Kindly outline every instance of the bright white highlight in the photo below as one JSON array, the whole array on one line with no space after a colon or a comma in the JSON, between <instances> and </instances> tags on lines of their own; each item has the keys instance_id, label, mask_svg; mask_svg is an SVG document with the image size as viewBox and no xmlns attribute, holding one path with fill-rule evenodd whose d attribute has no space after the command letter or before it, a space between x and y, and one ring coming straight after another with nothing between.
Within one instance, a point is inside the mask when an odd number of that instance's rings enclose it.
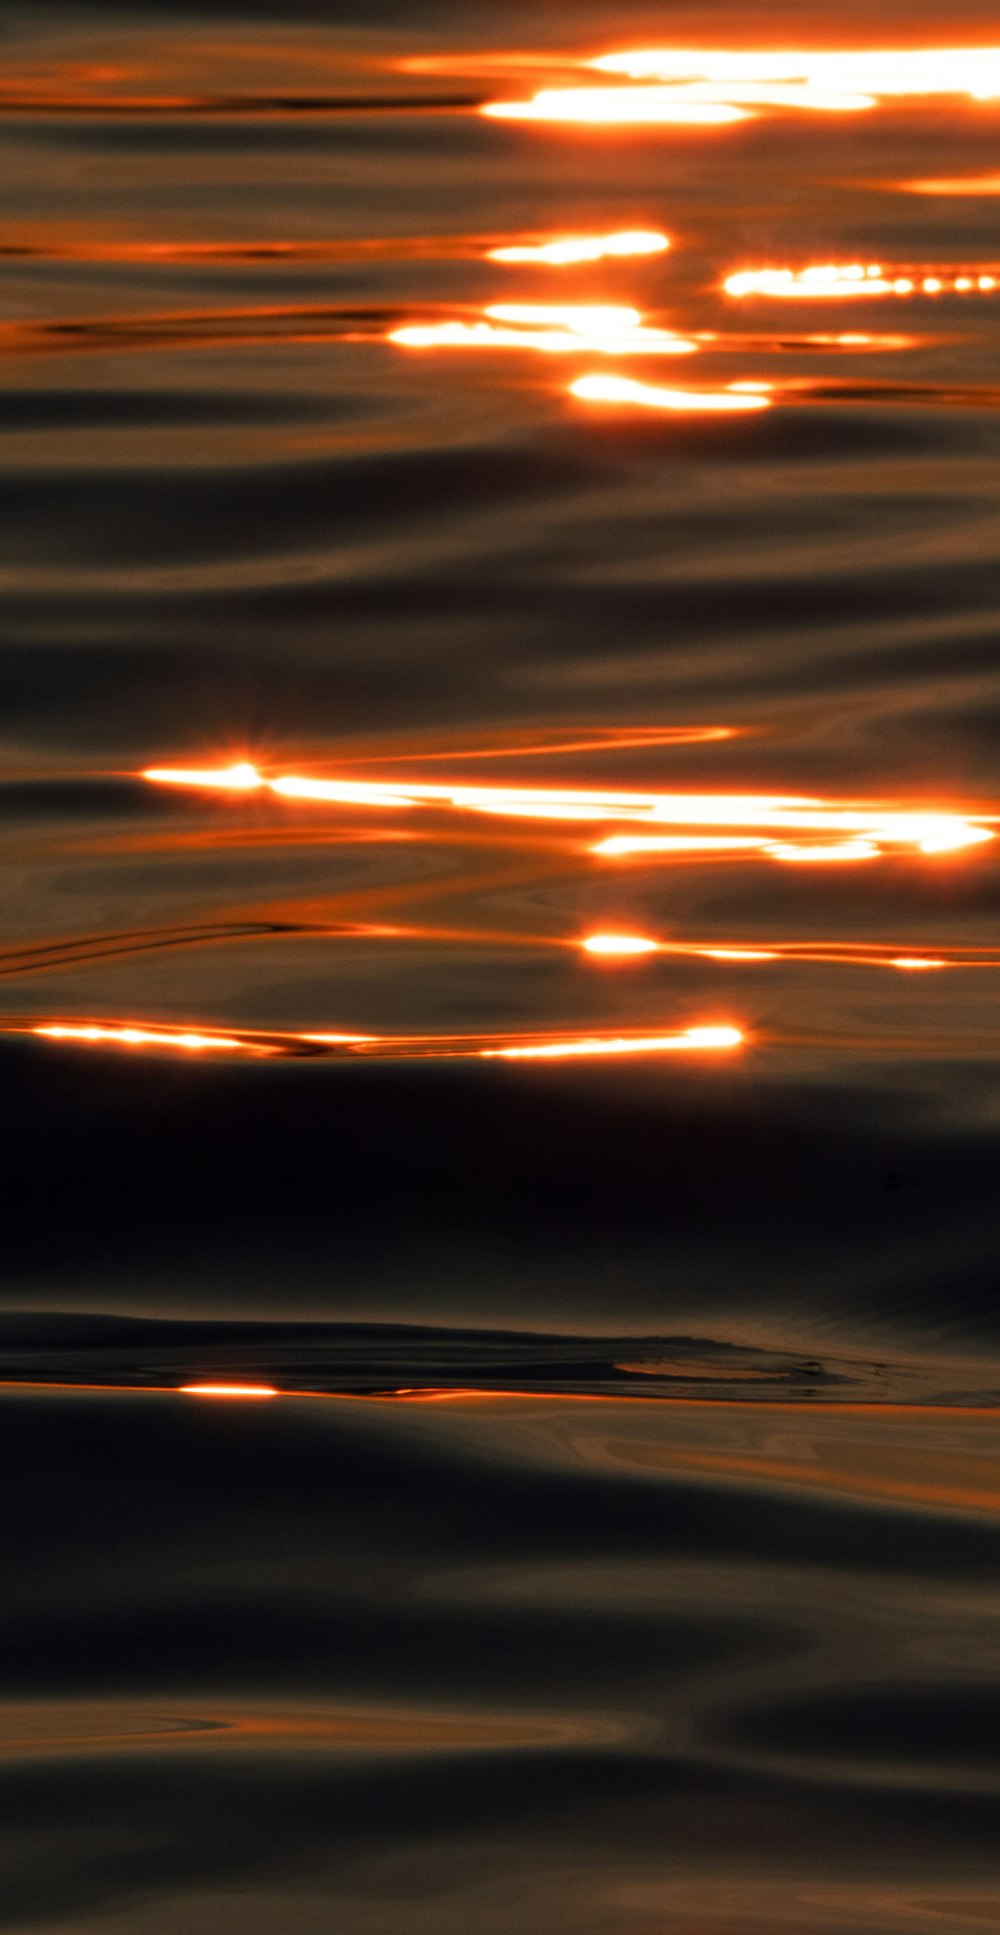
<instances>
[{"instance_id":1,"label":"bright white highlight","mask_svg":"<svg viewBox=\"0 0 1000 1935\"><path fill-rule=\"evenodd\" d=\"M738 299L757 296L783 300L825 300L920 294L935 296L944 293L988 293L997 287L997 278L989 274L975 275L913 269L904 274L879 265L829 263L809 266L796 270L785 268L767 268L734 272L723 281L725 293Z\"/></svg>"},{"instance_id":2,"label":"bright white highlight","mask_svg":"<svg viewBox=\"0 0 1000 1935\"><path fill-rule=\"evenodd\" d=\"M756 391L730 389L717 392L660 388L621 376L593 374L579 378L569 385L569 392L582 401L624 405L680 413L742 413L763 410L771 406L771 397Z\"/></svg>"},{"instance_id":3,"label":"bright white highlight","mask_svg":"<svg viewBox=\"0 0 1000 1935\"><path fill-rule=\"evenodd\" d=\"M236 1038L185 1031L181 1032L156 1031L136 1026L105 1026L94 1024L67 1024L37 1025L30 1032L53 1039L93 1043L100 1042L123 1046L158 1047L185 1051L230 1050L240 1049L245 1044Z\"/></svg>"},{"instance_id":4,"label":"bright white highlight","mask_svg":"<svg viewBox=\"0 0 1000 1935\"><path fill-rule=\"evenodd\" d=\"M603 1038L599 1037L526 1044L480 1051L481 1057L491 1059L562 1059L577 1057L647 1053L718 1051L733 1049L742 1045L746 1038L738 1028L726 1025L708 1025L688 1028L682 1032L663 1036Z\"/></svg>"},{"instance_id":5,"label":"bright white highlight","mask_svg":"<svg viewBox=\"0 0 1000 1935\"><path fill-rule=\"evenodd\" d=\"M259 778L260 787L281 799L361 809L428 809L567 823L630 823L635 830L612 832L591 849L610 859L634 854L755 852L777 860L860 860L895 852L946 854L992 841L992 816L834 802L810 797L742 794L632 792L577 788L498 786L384 780L358 781L290 774ZM225 773L205 775L200 769L150 768L142 775L155 782L201 789L235 784ZM188 1045L223 1045L224 1037L187 1037ZM185 1037L164 1033L154 1039L182 1043Z\"/></svg>"},{"instance_id":6,"label":"bright white highlight","mask_svg":"<svg viewBox=\"0 0 1000 1935\"><path fill-rule=\"evenodd\" d=\"M642 956L659 951L659 943L644 937L607 933L588 936L580 944L583 950L590 954L605 957L631 957Z\"/></svg>"},{"instance_id":7,"label":"bright white highlight","mask_svg":"<svg viewBox=\"0 0 1000 1935\"><path fill-rule=\"evenodd\" d=\"M531 101L487 103L479 110L484 116L510 120L599 124L718 126L750 118L746 108L688 97L679 90L653 86L622 89L612 87L541 90Z\"/></svg>"},{"instance_id":8,"label":"bright white highlight","mask_svg":"<svg viewBox=\"0 0 1000 1935\"><path fill-rule=\"evenodd\" d=\"M512 264L529 263L557 267L593 262L605 259L656 255L670 248L669 237L659 232L635 230L624 231L606 236L581 236L556 239L543 244L502 246L488 251L488 260Z\"/></svg>"},{"instance_id":9,"label":"bright white highlight","mask_svg":"<svg viewBox=\"0 0 1000 1935\"><path fill-rule=\"evenodd\" d=\"M645 325L640 311L629 306L515 303L486 306L482 320L467 322L459 320L403 326L388 333L387 340L408 348L528 349L550 354L589 352L607 355L687 355L697 351L697 343L672 331Z\"/></svg>"}]
</instances>

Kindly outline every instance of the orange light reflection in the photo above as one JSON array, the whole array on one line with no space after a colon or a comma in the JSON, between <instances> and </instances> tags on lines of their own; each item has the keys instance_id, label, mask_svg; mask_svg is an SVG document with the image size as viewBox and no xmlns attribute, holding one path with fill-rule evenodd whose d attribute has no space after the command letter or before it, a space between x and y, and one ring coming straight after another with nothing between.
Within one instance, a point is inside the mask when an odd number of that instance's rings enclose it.
<instances>
[{"instance_id":1,"label":"orange light reflection","mask_svg":"<svg viewBox=\"0 0 1000 1935\"><path fill-rule=\"evenodd\" d=\"M639 957L659 951L659 943L646 937L608 933L599 933L587 937L580 942L582 950L594 956L617 958Z\"/></svg>"},{"instance_id":2,"label":"orange light reflection","mask_svg":"<svg viewBox=\"0 0 1000 1935\"><path fill-rule=\"evenodd\" d=\"M372 1059L563 1059L577 1056L646 1054L653 1052L719 1051L741 1045L745 1039L741 1029L712 1023L654 1036L642 1032L569 1036L493 1034L390 1037L327 1032L276 1032L241 1031L239 1036L210 1038L212 1045L234 1052L308 1058L325 1053L332 1057ZM99 1047L126 1045L148 1048L188 1048L195 1038L160 1028L113 1027L82 1024L36 1024L13 1021L0 1023L0 1032L68 1040Z\"/></svg>"},{"instance_id":3,"label":"orange light reflection","mask_svg":"<svg viewBox=\"0 0 1000 1935\"><path fill-rule=\"evenodd\" d=\"M561 1059L596 1056L678 1052L713 1052L733 1049L743 1045L746 1038L739 1029L728 1025L708 1025L689 1028L677 1034L642 1037L632 1036L583 1038L516 1045L480 1050L481 1057L487 1059Z\"/></svg>"},{"instance_id":4,"label":"orange light reflection","mask_svg":"<svg viewBox=\"0 0 1000 1935\"><path fill-rule=\"evenodd\" d=\"M493 248L487 252L487 259L506 264L528 263L559 267L602 260L654 255L666 251L670 246L670 238L658 231L628 230L602 236L572 236L554 239L544 243L509 245Z\"/></svg>"},{"instance_id":5,"label":"orange light reflection","mask_svg":"<svg viewBox=\"0 0 1000 1935\"><path fill-rule=\"evenodd\" d=\"M33 1026L32 1033L54 1039L132 1047L159 1047L190 1052L243 1050L247 1042L234 1036L211 1035L190 1031L170 1031L126 1025L52 1023Z\"/></svg>"},{"instance_id":6,"label":"orange light reflection","mask_svg":"<svg viewBox=\"0 0 1000 1935\"><path fill-rule=\"evenodd\" d=\"M670 412L691 413L733 413L757 411L769 408L772 400L762 384L752 392L733 385L729 389L717 392L660 388L621 376L593 374L582 377L569 384L569 393L584 401L627 405Z\"/></svg>"},{"instance_id":7,"label":"orange light reflection","mask_svg":"<svg viewBox=\"0 0 1000 1935\"><path fill-rule=\"evenodd\" d=\"M486 117L498 119L598 125L657 125L720 126L750 118L748 108L684 97L680 90L656 87L543 89L529 101L493 102L482 105L479 112Z\"/></svg>"},{"instance_id":8,"label":"orange light reflection","mask_svg":"<svg viewBox=\"0 0 1000 1935\"><path fill-rule=\"evenodd\" d=\"M982 815L875 805L856 805L800 796L609 791L604 789L494 786L402 780L362 781L288 774L270 778L243 762L217 771L164 767L147 768L142 776L156 784L245 792L263 789L280 798L359 808L402 809L425 807L530 820L643 822L657 831L609 835L590 850L608 859L668 852L755 852L779 861L862 860L892 852L951 853L992 841L996 837Z\"/></svg>"},{"instance_id":9,"label":"orange light reflection","mask_svg":"<svg viewBox=\"0 0 1000 1935\"><path fill-rule=\"evenodd\" d=\"M263 1385L246 1385L230 1383L192 1383L176 1387L180 1393L206 1398L241 1399L266 1399L275 1398L284 1394L275 1387Z\"/></svg>"},{"instance_id":10,"label":"orange light reflection","mask_svg":"<svg viewBox=\"0 0 1000 1935\"><path fill-rule=\"evenodd\" d=\"M844 264L829 263L809 265L800 269L766 268L733 272L724 279L724 292L737 299L758 296L782 300L839 300L891 296L990 293L1000 287L1000 273L929 266L919 267L853 263ZM863 340L844 337L843 342Z\"/></svg>"},{"instance_id":11,"label":"orange light reflection","mask_svg":"<svg viewBox=\"0 0 1000 1935\"><path fill-rule=\"evenodd\" d=\"M638 309L619 305L555 305L521 303L490 305L483 310L483 319L472 322L457 320L403 326L388 332L386 340L407 348L531 349L545 354L596 353L607 355L687 355L697 352L697 343L672 331L646 326Z\"/></svg>"}]
</instances>

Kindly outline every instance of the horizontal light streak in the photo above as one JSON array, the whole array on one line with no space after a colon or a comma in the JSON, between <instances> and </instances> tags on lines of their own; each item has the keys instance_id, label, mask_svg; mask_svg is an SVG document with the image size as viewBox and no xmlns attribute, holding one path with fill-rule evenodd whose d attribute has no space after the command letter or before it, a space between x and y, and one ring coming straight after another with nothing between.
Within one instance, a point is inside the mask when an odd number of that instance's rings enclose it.
<instances>
[{"instance_id":1,"label":"horizontal light streak","mask_svg":"<svg viewBox=\"0 0 1000 1935\"><path fill-rule=\"evenodd\" d=\"M699 50L669 47L609 53L575 65L609 78L602 86L545 87L528 100L489 102L479 111L492 118L587 125L725 125L762 112L852 113L870 111L887 102L958 95L977 102L1000 98L1000 47L845 50Z\"/></svg>"},{"instance_id":2,"label":"horizontal light streak","mask_svg":"<svg viewBox=\"0 0 1000 1935\"><path fill-rule=\"evenodd\" d=\"M730 1024L708 1023L656 1035L641 1031L607 1033L527 1035L496 1032L476 1035L402 1036L394 1037L287 1031L264 1035L251 1030L213 1043L232 1052L311 1058L325 1046L332 1056L385 1059L564 1059L575 1056L646 1054L656 1052L719 1050L740 1046L746 1038L741 1030ZM1 1032L77 1041L96 1047L114 1046L124 1041L129 1045L149 1048L171 1046L182 1050L191 1045L191 1037L161 1029L11 1022L0 1024ZM209 1394L209 1387L199 1382L197 1394ZM212 1394L224 1394L216 1386Z\"/></svg>"},{"instance_id":3,"label":"horizontal light streak","mask_svg":"<svg viewBox=\"0 0 1000 1935\"><path fill-rule=\"evenodd\" d=\"M645 325L640 310L621 305L513 303L488 305L476 321L456 319L402 326L388 332L386 340L405 348L507 349L532 350L546 354L591 353L610 355L685 355L695 353L699 344L672 331Z\"/></svg>"},{"instance_id":4,"label":"horizontal light streak","mask_svg":"<svg viewBox=\"0 0 1000 1935\"><path fill-rule=\"evenodd\" d=\"M636 854L754 851L775 859L863 859L891 852L952 853L994 840L987 816L924 808L910 809L780 795L639 792L581 788L490 786L403 780L363 781L290 774L268 777L246 762L215 770L151 767L141 776L157 784L244 793L267 792L279 798L360 809L408 809L423 807L519 819L564 822L642 822L649 831L609 835L591 850L611 859Z\"/></svg>"},{"instance_id":5,"label":"horizontal light streak","mask_svg":"<svg viewBox=\"0 0 1000 1935\"><path fill-rule=\"evenodd\" d=\"M734 1049L742 1046L746 1038L738 1028L727 1025L694 1026L675 1034L655 1036L586 1037L510 1046L480 1051L485 1059L565 1059L581 1057L679 1052L714 1052Z\"/></svg>"},{"instance_id":6,"label":"horizontal light streak","mask_svg":"<svg viewBox=\"0 0 1000 1935\"><path fill-rule=\"evenodd\" d=\"M749 110L739 106L685 97L680 90L657 87L604 88L543 89L528 101L485 103L479 110L484 116L497 119L599 125L643 125L720 126L749 118Z\"/></svg>"},{"instance_id":7,"label":"horizontal light streak","mask_svg":"<svg viewBox=\"0 0 1000 1935\"><path fill-rule=\"evenodd\" d=\"M127 1024L122 1025L51 1023L36 1026L30 1031L34 1034L60 1040L132 1047L158 1047L191 1052L245 1050L246 1042L234 1036L212 1035L188 1030L178 1031L155 1029Z\"/></svg>"},{"instance_id":8,"label":"horizontal light streak","mask_svg":"<svg viewBox=\"0 0 1000 1935\"><path fill-rule=\"evenodd\" d=\"M959 197L1000 196L1000 172L983 176L914 180L892 184L899 189L911 193L934 196Z\"/></svg>"},{"instance_id":9,"label":"horizontal light streak","mask_svg":"<svg viewBox=\"0 0 1000 1935\"><path fill-rule=\"evenodd\" d=\"M880 264L812 264L799 269L772 267L734 272L726 277L722 286L727 294L738 299L756 296L785 300L819 300L868 298L891 296L990 293L1000 287L1000 273L932 268L888 268Z\"/></svg>"},{"instance_id":10,"label":"horizontal light streak","mask_svg":"<svg viewBox=\"0 0 1000 1935\"><path fill-rule=\"evenodd\" d=\"M611 259L641 257L663 253L671 246L669 238L661 232L640 230L626 230L603 236L572 236L557 238L544 243L507 245L489 249L487 259L506 264L533 264L560 267Z\"/></svg>"},{"instance_id":11,"label":"horizontal light streak","mask_svg":"<svg viewBox=\"0 0 1000 1935\"><path fill-rule=\"evenodd\" d=\"M269 1399L284 1395L277 1387L266 1385L252 1385L232 1383L190 1383L176 1387L180 1393L205 1398L242 1399Z\"/></svg>"},{"instance_id":12,"label":"horizontal light streak","mask_svg":"<svg viewBox=\"0 0 1000 1935\"><path fill-rule=\"evenodd\" d=\"M771 406L772 398L762 390L737 390L736 385L721 391L668 389L615 375L590 374L575 380L569 386L569 393L583 401L643 408L669 412L692 414L744 413L764 410Z\"/></svg>"}]
</instances>

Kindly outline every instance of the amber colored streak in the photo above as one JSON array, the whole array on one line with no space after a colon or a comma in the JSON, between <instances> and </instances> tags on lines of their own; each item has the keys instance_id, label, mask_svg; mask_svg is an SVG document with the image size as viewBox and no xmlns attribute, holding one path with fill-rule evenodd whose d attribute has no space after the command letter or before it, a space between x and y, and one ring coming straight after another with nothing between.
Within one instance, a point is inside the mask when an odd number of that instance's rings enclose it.
<instances>
[{"instance_id":1,"label":"amber colored streak","mask_svg":"<svg viewBox=\"0 0 1000 1935\"><path fill-rule=\"evenodd\" d=\"M1000 196L1000 173L981 176L916 180L899 182L892 185L905 192L924 195L957 197Z\"/></svg>"},{"instance_id":2,"label":"amber colored streak","mask_svg":"<svg viewBox=\"0 0 1000 1935\"><path fill-rule=\"evenodd\" d=\"M656 1036L582 1037L486 1049L479 1051L483 1058L559 1060L594 1056L681 1052L713 1052L730 1050L744 1045L745 1037L739 1029L728 1025L709 1025L689 1028L676 1034Z\"/></svg>"},{"instance_id":3,"label":"amber colored streak","mask_svg":"<svg viewBox=\"0 0 1000 1935\"><path fill-rule=\"evenodd\" d=\"M583 401L689 414L745 413L767 409L772 403L771 395L737 390L733 387L717 392L658 387L620 376L594 374L579 378L569 385L569 393Z\"/></svg>"},{"instance_id":4,"label":"amber colored streak","mask_svg":"<svg viewBox=\"0 0 1000 1935\"><path fill-rule=\"evenodd\" d=\"M76 1046L201 1054L209 1052L255 1056L320 1056L395 1059L545 1059L659 1053L712 1053L741 1047L746 1037L732 1025L713 1023L655 1036L644 1034L534 1036L493 1034L394 1037L330 1032L232 1031L225 1035L198 1030L132 1022L28 1021L18 1019L0 1023L0 1032L33 1036Z\"/></svg>"},{"instance_id":5,"label":"amber colored streak","mask_svg":"<svg viewBox=\"0 0 1000 1935\"><path fill-rule=\"evenodd\" d=\"M0 1711L0 1753L3 1757L140 1750L222 1750L258 1742L262 1747L317 1746L327 1750L398 1753L560 1746L608 1737L608 1726L575 1717L458 1712L425 1712L409 1708L324 1709L313 1700L307 1709L214 1710L203 1717L192 1715L190 1698L179 1711L166 1700L155 1703L131 1698L126 1702L82 1700L8 1703Z\"/></svg>"},{"instance_id":6,"label":"amber colored streak","mask_svg":"<svg viewBox=\"0 0 1000 1935\"><path fill-rule=\"evenodd\" d=\"M282 1394L277 1387L268 1385L254 1385L223 1382L195 1382L176 1387L180 1393L204 1398L227 1399L268 1399L275 1398Z\"/></svg>"},{"instance_id":7,"label":"amber colored streak","mask_svg":"<svg viewBox=\"0 0 1000 1935\"><path fill-rule=\"evenodd\" d=\"M733 272L724 279L723 288L728 295L737 298L760 296L781 300L853 300L887 296L988 294L1000 287L1000 269L982 267L960 268L953 265L899 265L826 263L799 268L766 268Z\"/></svg>"},{"instance_id":8,"label":"amber colored streak","mask_svg":"<svg viewBox=\"0 0 1000 1935\"><path fill-rule=\"evenodd\" d=\"M360 809L429 807L530 820L644 822L657 828L653 833L611 835L591 850L606 857L700 847L759 850L771 858L815 860L876 857L885 850L914 850L929 854L952 852L991 841L995 837L981 815L961 815L950 810L853 804L800 796L637 792L576 788L507 787L400 780L364 781L288 774L270 778L243 761L223 769L150 767L140 775L152 783L247 794L266 791L280 798ZM666 826L685 829L684 833L659 831Z\"/></svg>"},{"instance_id":9,"label":"amber colored streak","mask_svg":"<svg viewBox=\"0 0 1000 1935\"><path fill-rule=\"evenodd\" d=\"M702 85L723 88L782 88L811 90L830 99L855 94L884 99L926 98L954 93L985 101L1000 95L1000 47L987 45L968 47L832 49L693 49L689 47L647 48L602 55L583 63L593 70L636 81L654 80L676 86Z\"/></svg>"},{"instance_id":10,"label":"amber colored streak","mask_svg":"<svg viewBox=\"0 0 1000 1935\"><path fill-rule=\"evenodd\" d=\"M388 747L379 754L345 755L343 763L347 765L416 760L433 762L508 758L620 749L639 750L668 745L718 742L740 736L742 728L722 726L700 727L623 726L615 728L568 729L552 731L541 743L528 737L520 742L516 729L502 745L486 747L457 746L450 750L401 752Z\"/></svg>"},{"instance_id":11,"label":"amber colored streak","mask_svg":"<svg viewBox=\"0 0 1000 1935\"><path fill-rule=\"evenodd\" d=\"M996 1459L983 1455L953 1453L950 1459L936 1451L922 1456L916 1447L893 1455L876 1446L847 1447L831 1446L821 1448L827 1455L804 1461L655 1445L621 1445L607 1448L615 1462L664 1471L741 1480L756 1484L788 1486L928 1509L996 1512L1000 1507ZM942 1463L955 1465L960 1483L940 1483ZM925 1480L916 1475L924 1464L930 1474Z\"/></svg>"},{"instance_id":12,"label":"amber colored streak","mask_svg":"<svg viewBox=\"0 0 1000 1935\"><path fill-rule=\"evenodd\" d=\"M620 305L511 303L488 305L477 321L451 320L401 326L388 332L386 340L407 348L528 349L550 354L591 353L610 355L685 355L697 352L698 342L671 331L647 326L638 309Z\"/></svg>"},{"instance_id":13,"label":"amber colored streak","mask_svg":"<svg viewBox=\"0 0 1000 1935\"><path fill-rule=\"evenodd\" d=\"M568 89L544 89L527 101L495 101L480 105L479 112L486 117L519 121L561 123L596 126L633 125L721 126L750 118L750 109L722 102L683 97L680 90L659 87L599 88L576 88Z\"/></svg>"},{"instance_id":14,"label":"amber colored streak","mask_svg":"<svg viewBox=\"0 0 1000 1935\"><path fill-rule=\"evenodd\" d=\"M593 262L610 258L615 259L659 254L671 247L669 238L660 232L631 230L618 232L605 236L580 236L558 237L545 242L509 245L493 248L488 251L488 259L507 264L529 263L557 267Z\"/></svg>"}]
</instances>

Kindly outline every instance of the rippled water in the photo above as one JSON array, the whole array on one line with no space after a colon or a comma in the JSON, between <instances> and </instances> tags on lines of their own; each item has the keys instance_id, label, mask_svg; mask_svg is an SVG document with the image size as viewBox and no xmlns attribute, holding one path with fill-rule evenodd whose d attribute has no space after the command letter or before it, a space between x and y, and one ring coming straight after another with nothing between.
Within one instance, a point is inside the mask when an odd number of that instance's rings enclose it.
<instances>
[{"instance_id":1,"label":"rippled water","mask_svg":"<svg viewBox=\"0 0 1000 1935\"><path fill-rule=\"evenodd\" d=\"M998 1087L1000 628L1000 60L993 19L926 6L878 24L860 10L450 6L446 0L244 8L9 10L2 25L0 845L5 866L0 1047L6 1095L0 1360L6 1505L0 1742L5 1928L312 1935L826 1935L1000 1929Z\"/></svg>"}]
</instances>

